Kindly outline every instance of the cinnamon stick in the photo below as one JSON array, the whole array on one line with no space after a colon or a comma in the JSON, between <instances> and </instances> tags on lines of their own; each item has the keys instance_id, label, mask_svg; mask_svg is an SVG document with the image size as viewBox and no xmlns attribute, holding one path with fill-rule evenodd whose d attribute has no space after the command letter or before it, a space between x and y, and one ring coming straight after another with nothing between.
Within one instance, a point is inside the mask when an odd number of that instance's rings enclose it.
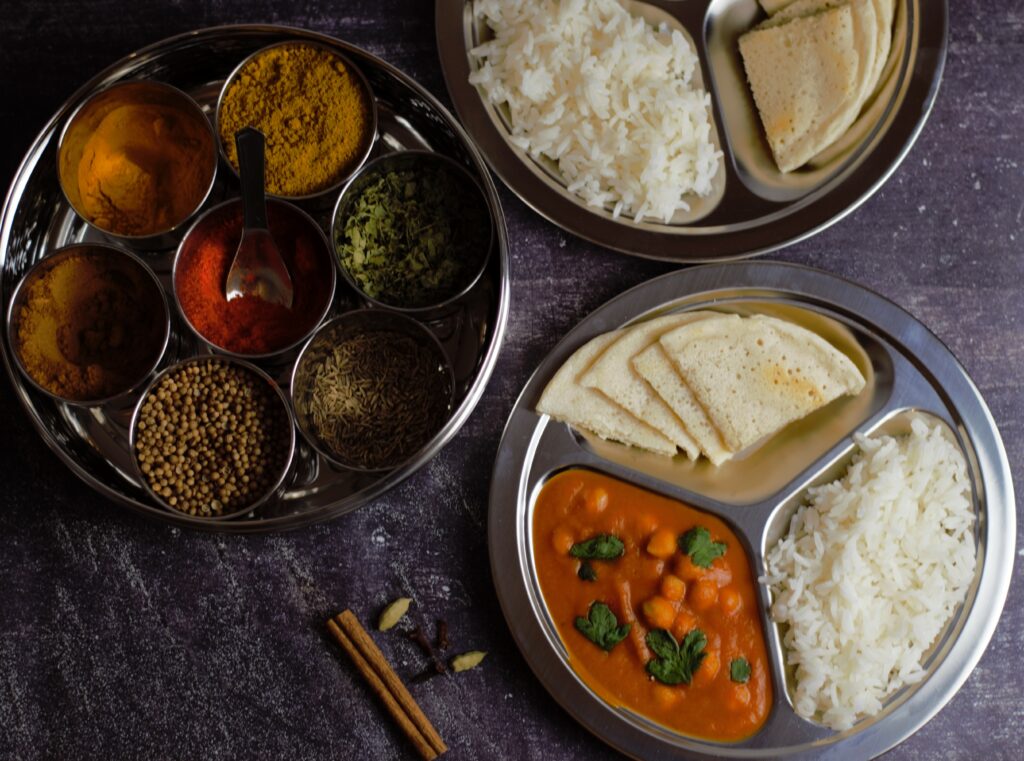
<instances>
[{"instance_id":1,"label":"cinnamon stick","mask_svg":"<svg viewBox=\"0 0 1024 761\"><path fill-rule=\"evenodd\" d=\"M382 653L351 611L346 610L335 617L334 621L340 629L340 633L347 636L357 652L383 684L390 697L399 707L433 755L427 756L412 734L406 732L425 759L431 759L447 751L447 746L394 671Z\"/></svg>"},{"instance_id":2,"label":"cinnamon stick","mask_svg":"<svg viewBox=\"0 0 1024 761\"><path fill-rule=\"evenodd\" d=\"M384 703L385 707L425 761L433 761L438 755L395 699L369 662L365 659L347 634L340 629L334 620L328 620L327 625L329 631L349 657L371 689Z\"/></svg>"}]
</instances>

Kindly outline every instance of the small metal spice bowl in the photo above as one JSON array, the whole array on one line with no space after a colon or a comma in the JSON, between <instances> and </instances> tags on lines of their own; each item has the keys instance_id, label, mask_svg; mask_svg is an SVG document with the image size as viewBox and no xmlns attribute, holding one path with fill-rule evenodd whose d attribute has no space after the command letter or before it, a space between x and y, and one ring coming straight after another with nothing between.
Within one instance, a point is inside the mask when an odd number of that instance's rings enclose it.
<instances>
[{"instance_id":1,"label":"small metal spice bowl","mask_svg":"<svg viewBox=\"0 0 1024 761\"><path fill-rule=\"evenodd\" d=\"M324 324L302 350L294 367L290 383L293 410L300 431L313 448L333 464L350 470L373 473L392 470L415 458L430 443L446 422L454 404L455 386L453 368L441 344L434 334L418 321L399 313L382 309L357 309L343 314ZM412 339L418 347L426 349L430 354L429 364L436 364L436 371L437 393L417 409L416 413L437 418L419 434L422 441L413 441L413 448L399 449L396 456L373 462L359 461L332 447L318 432L311 410L318 373L327 360L334 358L335 349L360 336L376 335L374 346L383 346L379 336L382 332ZM416 425L394 423L396 440L410 436ZM365 439L374 433L372 423L361 426L351 425L353 435ZM366 417L373 418L373 411L367 410ZM387 378L386 370L381 377ZM340 389L340 384L332 388Z\"/></svg>"},{"instance_id":2,"label":"small metal spice bowl","mask_svg":"<svg viewBox=\"0 0 1024 761\"><path fill-rule=\"evenodd\" d=\"M365 165L342 190L332 215L331 230L332 251L343 276L356 292L371 305L390 309L424 321L440 318L451 312L455 305L473 289L485 272L495 241L495 226L490 207L479 184L465 168L453 159L444 155L424 150L411 150L382 155ZM452 173L461 185L472 190L470 194L479 201L481 216L486 216L487 231L480 237L487 242L471 253L476 258L464 268L462 282L453 291L434 303L415 306L391 302L367 294L356 276L346 267L338 248L338 241L345 231L345 226L353 207L365 188L380 175L392 171L418 170L433 166Z\"/></svg>"},{"instance_id":3,"label":"small metal spice bowl","mask_svg":"<svg viewBox=\"0 0 1024 761\"><path fill-rule=\"evenodd\" d=\"M122 399L138 388L160 363L166 350L170 334L169 306L161 283L150 267L134 254L121 248L99 243L81 243L58 248L36 263L22 278L14 290L6 316L7 339L16 365L33 387L55 401L75 406L94 407ZM116 279L126 278L126 270L133 272L144 284L140 290L137 283L122 283L111 279L110 285L132 287L132 297L138 299L139 305L153 310L152 358L140 362L136 370L114 391L95 398L76 398L64 395L43 385L27 368L24 361L19 333L23 325L31 288L39 280L70 259L82 257L106 260L117 266L111 267L111 273ZM96 307L98 291L87 291L76 302L76 312ZM110 330L119 330L137 337L141 328L139 324L129 325L111 325ZM53 338L55 345L60 343L60 326L56 325ZM88 283L76 280L75 285L87 290L91 287ZM90 364L102 364L99 357L92 356ZM94 325L88 340L96 339L96 330ZM97 318L102 332L103 319ZM72 336L70 340L85 340Z\"/></svg>"},{"instance_id":4,"label":"small metal spice bowl","mask_svg":"<svg viewBox=\"0 0 1024 761\"><path fill-rule=\"evenodd\" d=\"M192 332L205 344L220 354L253 361L278 360L307 340L326 316L333 302L337 281L336 268L332 260L334 256L322 228L305 212L292 204L280 200L268 199L267 207L270 230L287 264L296 253L289 249L289 240L281 234L283 228L274 226L276 221L286 219L316 242L316 255L318 259L318 270L322 270L323 280L317 278L311 287L321 291L322 304L316 305L306 329L295 334L291 341L264 352L241 352L220 344L204 333L200 326L196 325L182 301L182 272L188 259L199 255L198 250L220 226L237 219L238 237L234 239L223 275L218 281L223 283L242 229L242 204L240 198L231 199L209 209L198 218L186 233L177 249L172 268L172 289L178 311ZM296 291L292 310L301 309L306 296L311 290L303 292L298 270L289 268ZM280 322L279 325L293 325L293 322Z\"/></svg>"},{"instance_id":5,"label":"small metal spice bowl","mask_svg":"<svg viewBox=\"0 0 1024 761\"><path fill-rule=\"evenodd\" d=\"M58 178L64 196L76 214L92 227L115 241L129 244L138 249L149 250L173 247L183 225L204 205L214 186L218 162L216 138L211 122L196 101L180 90L166 83L148 80L133 80L113 84L96 93L83 102L68 119L58 141ZM196 154L188 164L200 174L194 198L187 198L185 206L171 210L171 214L160 228L138 233L129 233L106 226L86 208L80 187L79 168L87 147L107 118L117 116L114 112L126 106L137 106L169 109L183 124L188 123L200 137L197 144L188 148ZM131 188L130 193L136 202L147 192L161 193L161 188ZM112 154L129 149L137 152L153 147L133 145L110 149ZM124 127L116 123L108 129L115 131ZM126 166L131 163L125 158L121 165ZM96 192L106 194L106 188Z\"/></svg>"},{"instance_id":6,"label":"small metal spice bowl","mask_svg":"<svg viewBox=\"0 0 1024 761\"><path fill-rule=\"evenodd\" d=\"M330 196L349 180L364 164L370 155L378 137L378 107L372 88L360 68L337 50L327 45L306 40L293 40L273 44L255 51L240 62L225 80L217 99L214 122L214 130L220 155L237 179L239 171L231 161L221 135L222 109L226 95L239 80L244 69L251 63L271 51L282 48L301 47L318 49L326 52L338 60L353 76L365 96L369 112L369 129L364 137L360 152L345 173L335 178L330 184L311 193L302 195L287 195L274 193L267 189L267 197L299 202L308 201L319 207L318 201ZM260 124L252 124L253 127L260 128ZM272 150L268 144L268 153Z\"/></svg>"},{"instance_id":7,"label":"small metal spice bowl","mask_svg":"<svg viewBox=\"0 0 1024 761\"><path fill-rule=\"evenodd\" d=\"M169 510L178 513L184 512L199 520L220 521L238 517L257 509L282 493L294 459L296 440L294 420L287 398L278 385L263 371L250 363L233 358L217 356L197 356L186 359L167 368L158 374L140 397L133 412L130 424L129 442L134 470L140 484L154 501ZM268 486L251 501L228 512L209 515L190 513L177 507L166 497L158 493L151 484L139 461L138 448L143 411L149 398L160 389L162 382L170 376L186 371L190 365L219 364L226 367L241 370L272 390L270 397L280 404L277 411L281 414L281 424L286 432L282 441L286 446L278 472L271 474ZM180 455L182 446L188 451L187 441L177 437ZM231 443L233 455L239 455L239 450ZM231 429L227 435L234 435L237 429ZM182 474L188 476L186 469Z\"/></svg>"}]
</instances>

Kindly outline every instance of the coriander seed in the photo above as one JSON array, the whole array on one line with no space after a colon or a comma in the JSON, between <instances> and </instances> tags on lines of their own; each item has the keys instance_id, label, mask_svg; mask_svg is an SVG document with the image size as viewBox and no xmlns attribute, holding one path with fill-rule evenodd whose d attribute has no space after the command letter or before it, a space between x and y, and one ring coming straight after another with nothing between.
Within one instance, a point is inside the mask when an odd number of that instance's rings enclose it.
<instances>
[{"instance_id":1,"label":"coriander seed","mask_svg":"<svg viewBox=\"0 0 1024 761\"><path fill-rule=\"evenodd\" d=\"M165 374L144 398L136 422L135 454L139 469L152 491L171 507L191 515L210 517L236 512L257 502L274 486L286 465L291 449L292 424L278 393L266 380L248 368L219 359L206 359L175 367Z\"/></svg>"}]
</instances>

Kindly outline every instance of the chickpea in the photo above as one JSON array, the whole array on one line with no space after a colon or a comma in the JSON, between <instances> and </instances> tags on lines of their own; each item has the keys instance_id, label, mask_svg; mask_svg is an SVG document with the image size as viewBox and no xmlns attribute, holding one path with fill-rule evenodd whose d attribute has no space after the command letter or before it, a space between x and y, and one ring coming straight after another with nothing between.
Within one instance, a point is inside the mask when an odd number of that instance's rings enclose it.
<instances>
[{"instance_id":1,"label":"chickpea","mask_svg":"<svg viewBox=\"0 0 1024 761\"><path fill-rule=\"evenodd\" d=\"M700 612L707 611L718 601L719 591L717 585L712 581L702 579L690 586L689 598L689 602L693 609Z\"/></svg>"},{"instance_id":2,"label":"chickpea","mask_svg":"<svg viewBox=\"0 0 1024 761\"><path fill-rule=\"evenodd\" d=\"M657 683L653 685L653 694L658 705L663 709L669 709L675 706L678 702L681 696L681 692L679 688Z\"/></svg>"},{"instance_id":3,"label":"chickpea","mask_svg":"<svg viewBox=\"0 0 1024 761\"><path fill-rule=\"evenodd\" d=\"M658 528L658 520L654 515L647 513L643 513L636 517L636 530L639 535L650 535Z\"/></svg>"},{"instance_id":4,"label":"chickpea","mask_svg":"<svg viewBox=\"0 0 1024 761\"><path fill-rule=\"evenodd\" d=\"M651 627L657 629L668 629L672 624L676 615L675 609L671 602L662 597L656 595L645 601L642 606L642 610L645 618Z\"/></svg>"},{"instance_id":5,"label":"chickpea","mask_svg":"<svg viewBox=\"0 0 1024 761\"><path fill-rule=\"evenodd\" d=\"M567 555L570 551L574 543L574 538L572 532L568 529L564 527L557 527L552 534L552 546L557 553Z\"/></svg>"},{"instance_id":6,"label":"chickpea","mask_svg":"<svg viewBox=\"0 0 1024 761\"><path fill-rule=\"evenodd\" d=\"M742 606L742 599L738 591L734 587L729 586L722 588L719 594L719 605L723 612L728 616L734 615Z\"/></svg>"},{"instance_id":7,"label":"chickpea","mask_svg":"<svg viewBox=\"0 0 1024 761\"><path fill-rule=\"evenodd\" d=\"M671 626L671 633L677 642L681 642L689 632L697 627L697 620L695 616L687 610L681 610L677 615Z\"/></svg>"},{"instance_id":8,"label":"chickpea","mask_svg":"<svg viewBox=\"0 0 1024 761\"><path fill-rule=\"evenodd\" d=\"M584 510L590 515L596 515L601 513L607 508L609 501L609 494L603 487L595 487L584 491L582 498Z\"/></svg>"},{"instance_id":9,"label":"chickpea","mask_svg":"<svg viewBox=\"0 0 1024 761\"><path fill-rule=\"evenodd\" d=\"M675 575L688 582L700 579L707 574L707 570L694 564L689 556L684 554L679 557L674 565Z\"/></svg>"},{"instance_id":10,"label":"chickpea","mask_svg":"<svg viewBox=\"0 0 1024 761\"><path fill-rule=\"evenodd\" d=\"M649 540L646 549L648 553L658 558L665 559L670 557L676 551L676 534L670 530L662 528L654 531Z\"/></svg>"},{"instance_id":11,"label":"chickpea","mask_svg":"<svg viewBox=\"0 0 1024 761\"><path fill-rule=\"evenodd\" d=\"M660 585L660 591L662 596L671 601L679 601L684 599L686 591L686 585L684 581L675 575L667 574L662 579Z\"/></svg>"},{"instance_id":12,"label":"chickpea","mask_svg":"<svg viewBox=\"0 0 1024 761\"><path fill-rule=\"evenodd\" d=\"M720 667L720 660L718 652L712 649L705 650L705 656L694 673L691 685L699 687L704 687L710 685L718 674Z\"/></svg>"}]
</instances>

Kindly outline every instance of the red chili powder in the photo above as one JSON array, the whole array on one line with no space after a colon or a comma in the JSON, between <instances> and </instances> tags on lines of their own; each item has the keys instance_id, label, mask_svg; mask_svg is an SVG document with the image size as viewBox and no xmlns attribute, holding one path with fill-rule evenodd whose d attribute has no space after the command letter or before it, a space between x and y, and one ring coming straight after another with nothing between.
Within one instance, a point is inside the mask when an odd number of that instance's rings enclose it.
<instances>
[{"instance_id":1,"label":"red chili powder","mask_svg":"<svg viewBox=\"0 0 1024 761\"><path fill-rule=\"evenodd\" d=\"M319 234L309 221L284 203L268 200L268 226L293 281L293 303L290 309L248 295L228 302L225 295L226 278L241 236L242 226L242 207L240 202L227 205L207 217L190 233L183 246L176 273L176 292L182 310L195 329L209 342L234 353L253 355L271 353L293 344L314 327L331 295L331 270L333 261Z\"/></svg>"}]
</instances>

